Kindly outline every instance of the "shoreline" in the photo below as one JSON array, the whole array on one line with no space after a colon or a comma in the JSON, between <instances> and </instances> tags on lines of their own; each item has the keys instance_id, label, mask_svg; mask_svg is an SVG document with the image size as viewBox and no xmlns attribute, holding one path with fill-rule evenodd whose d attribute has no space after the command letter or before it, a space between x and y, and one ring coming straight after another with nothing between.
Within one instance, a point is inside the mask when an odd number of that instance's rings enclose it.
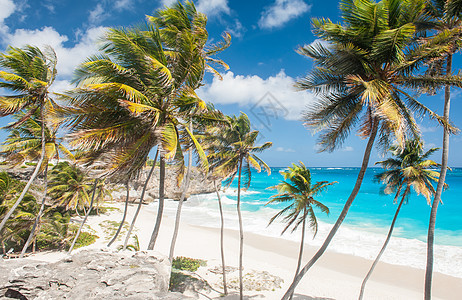
<instances>
[{"instance_id":1,"label":"shoreline","mask_svg":"<svg viewBox=\"0 0 462 300\"><path fill-rule=\"evenodd\" d=\"M305 276L297 287L294 299L357 299L361 283L371 264L371 260L348 254L339 253L328 249L325 254ZM270 291L246 291L245 295L252 298L280 299L292 281L298 255L299 243L281 238L262 235L246 231L244 235L244 273L254 270L259 271L266 271L273 275L281 277L284 281L281 288ZM365 299L422 299L423 293L424 270L411 267L379 262L366 287ZM221 265L219 242L219 228L214 228L188 224L184 219L187 209L185 207L175 250L175 256L183 256L207 260L207 268L199 268L199 273L213 286L220 283L219 276L210 272L209 269ZM435 272L433 282L433 299L458 299L462 292L462 278L455 277ZM139 239L141 250L146 249L155 220L156 213L147 205L143 205L135 227ZM107 220L120 222L122 214L123 202L108 203L108 206L117 207L121 211L111 211L104 215L90 217L88 223L100 238L93 245L87 246L93 248L104 248L106 244L104 232L98 223ZM238 267L239 240L238 231L227 228L225 232L225 254L227 266ZM158 239L154 250L164 254L168 254L175 219L167 215L163 218ZM319 247L305 244L303 265ZM34 255L28 259L57 259L66 255L62 254ZM131 220L137 205L130 203L127 220ZM116 249L120 241L114 244L112 249ZM235 294L224 299L235 299ZM126 237L121 235L121 242Z\"/></svg>"}]
</instances>

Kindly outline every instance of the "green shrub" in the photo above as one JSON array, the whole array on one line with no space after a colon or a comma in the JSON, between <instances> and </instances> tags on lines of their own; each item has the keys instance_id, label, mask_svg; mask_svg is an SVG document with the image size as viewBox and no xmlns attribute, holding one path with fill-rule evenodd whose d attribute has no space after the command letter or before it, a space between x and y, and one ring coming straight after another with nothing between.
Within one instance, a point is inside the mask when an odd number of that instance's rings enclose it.
<instances>
[{"instance_id":1,"label":"green shrub","mask_svg":"<svg viewBox=\"0 0 462 300\"><path fill-rule=\"evenodd\" d=\"M196 259L185 257L176 257L175 259L174 257L172 264L172 268L179 270L185 270L193 272L197 271L197 269L201 266L206 266L206 261L204 260Z\"/></svg>"},{"instance_id":2,"label":"green shrub","mask_svg":"<svg viewBox=\"0 0 462 300\"><path fill-rule=\"evenodd\" d=\"M25 165L28 166L36 166L37 164L38 163L30 162L25 162Z\"/></svg>"},{"instance_id":3,"label":"green shrub","mask_svg":"<svg viewBox=\"0 0 462 300\"><path fill-rule=\"evenodd\" d=\"M77 239L74 249L75 249L93 244L96 240L98 237L99 236L86 232L82 231Z\"/></svg>"}]
</instances>

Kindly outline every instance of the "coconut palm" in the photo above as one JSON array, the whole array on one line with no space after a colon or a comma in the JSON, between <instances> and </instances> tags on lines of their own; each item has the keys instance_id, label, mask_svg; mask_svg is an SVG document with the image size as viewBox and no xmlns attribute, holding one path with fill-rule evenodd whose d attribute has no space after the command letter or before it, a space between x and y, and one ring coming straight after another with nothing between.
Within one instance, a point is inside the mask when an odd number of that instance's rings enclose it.
<instances>
[{"instance_id":1,"label":"coconut palm","mask_svg":"<svg viewBox=\"0 0 462 300\"><path fill-rule=\"evenodd\" d=\"M438 33L431 39L436 40L443 38L446 40L449 47L448 51L437 59L433 60L427 73L434 75L447 74L452 74L452 60L453 54L460 50L460 42L462 26L462 17L461 10L462 4L460 0L429 0L428 10L435 20L435 24L434 28ZM448 167L449 147L449 131L444 127L443 136L441 169L431 211L429 225L427 243L427 260L425 282L425 300L431 299L432 276L433 270L433 255L434 233L437 211L441 197L445 181L446 172ZM445 96L443 114L444 121L449 121L450 103L450 86L445 86Z\"/></svg>"},{"instance_id":2,"label":"coconut palm","mask_svg":"<svg viewBox=\"0 0 462 300\"><path fill-rule=\"evenodd\" d=\"M197 65L198 60L190 60L191 51L186 41L178 40L179 45L174 48L166 47L159 28L150 23L145 29L112 29L106 35L102 50L104 54L89 58L77 71L79 87L69 95L74 108L69 111L74 115L71 121L72 136L76 145L92 154L91 161L104 154L112 157L107 172L137 175L145 164L148 154L153 147L159 146L160 165L159 204L158 215L148 248L153 249L160 226L164 200L165 160L184 161L179 141L180 129L184 130L195 147L203 166L207 165L205 155L197 141L184 122L183 107L194 105L205 107L205 103L197 97L192 88L194 80L202 78L203 68Z\"/></svg>"},{"instance_id":3,"label":"coconut palm","mask_svg":"<svg viewBox=\"0 0 462 300\"><path fill-rule=\"evenodd\" d=\"M224 33L224 40L218 44L206 45L208 38L208 34L206 28L207 19L206 15L196 11L193 1L185 1L183 5L179 0L169 8L158 10L154 16L149 16L148 20L154 24L159 30L161 36L168 49L175 49L174 52L183 53L181 58L185 63L179 64L187 66L190 70L185 73L190 77L186 80L185 84L192 90L199 88L206 70L217 76L221 79L221 75L212 65L217 65L226 69L230 68L224 62L213 57L213 56L229 47L230 43L230 38L229 34ZM192 153L193 147L189 147L188 164L185 178L182 189L183 191L179 200L174 230L170 250L169 259L173 259L175 245L179 228L182 205L189 186L192 163ZM191 105L186 105L182 107L182 111L189 124L188 127L190 132L193 132L193 116L201 115L201 120L205 118L210 119L211 115L207 113L207 107L203 107L201 102L192 102ZM194 66L191 70L190 66Z\"/></svg>"},{"instance_id":4,"label":"coconut palm","mask_svg":"<svg viewBox=\"0 0 462 300\"><path fill-rule=\"evenodd\" d=\"M243 259L243 245L244 239L242 217L240 208L241 192L241 188L246 189L250 186L251 178L251 168L255 168L259 173L262 169L269 174L271 173L269 166L254 153L260 153L272 146L272 142L267 142L260 146L255 145L259 132L255 130L251 130L250 122L246 114L242 113L239 117L233 116L228 118L229 126L218 127L210 134L216 138L215 143L209 147L215 151L209 153L208 157L214 172L218 176L222 178L228 177L227 184L230 185L237 175L238 180L237 201L237 210L239 222L240 243L239 264L240 299L243 299L243 283L242 279Z\"/></svg>"},{"instance_id":5,"label":"coconut palm","mask_svg":"<svg viewBox=\"0 0 462 300\"><path fill-rule=\"evenodd\" d=\"M287 224L281 234L284 234L292 225L292 233L302 224L302 234L298 260L295 275L296 276L300 269L303 253L306 223L309 218L309 224L315 235L318 229L317 219L313 207L320 209L324 213L329 214L329 208L314 198L312 198L337 182L320 181L312 184L310 171L301 161L298 165L294 164L286 170L280 172L286 181L281 181L278 185L270 187L270 189L277 189L278 194L271 197L271 200L266 204L276 203L289 204L285 208L280 211L270 219L269 225L278 218L284 216L284 220Z\"/></svg>"},{"instance_id":6,"label":"coconut palm","mask_svg":"<svg viewBox=\"0 0 462 300\"><path fill-rule=\"evenodd\" d=\"M41 152L42 142L41 129L42 127L38 112L35 112L33 115L20 124L15 128L9 128L10 134L2 146L2 150L1 155L5 156L6 161L15 166L23 163L27 161L35 161L39 159ZM69 159L73 160L74 156L63 144L61 139L56 136L58 130L58 126L54 126L50 128L45 124L44 128L45 134L45 156L42 162L41 169L44 179L44 187L40 210L36 217L34 225L21 253L21 257L23 257L28 247L37 233L40 220L44 211L47 192L47 183L48 165L52 159L59 160L60 153ZM24 113L19 113L14 117L18 120L24 118Z\"/></svg>"},{"instance_id":7,"label":"coconut palm","mask_svg":"<svg viewBox=\"0 0 462 300\"><path fill-rule=\"evenodd\" d=\"M452 129L446 122L415 99L408 91L416 88L441 86L446 84L460 86L460 76L444 76L414 75L415 70L430 57L436 57L448 49L442 42L440 47L431 48L414 44L416 35L420 34L421 24L425 24L428 19L424 9L426 4L425 0L393 0L377 2L369 0L358 1L343 0L340 5L344 24L335 24L327 19L313 19L314 32L320 38L326 40L327 44L317 43L300 48L299 53L314 59L316 66L312 72L296 84L299 89L312 91L319 97L307 110L304 117L305 125L322 132L319 143L321 151L332 151L340 146L354 128L359 125L358 135L368 139L361 167L354 187L338 219L327 236L325 241L313 257L302 269L282 299L288 299L303 276L324 253L346 216L350 207L359 191L369 162L370 154L376 138L381 149L387 149L395 139L401 146L407 138L419 136L418 128L412 113L427 114L436 119L445 126Z\"/></svg>"},{"instance_id":8,"label":"coconut palm","mask_svg":"<svg viewBox=\"0 0 462 300\"><path fill-rule=\"evenodd\" d=\"M43 53L39 48L31 46L26 46L22 48L9 47L5 53L0 54L0 73L0 87L12 91L12 95L0 97L0 116L13 115L24 111L24 115L19 119L8 127L16 127L23 123L38 111L40 115L42 144L41 153L38 163L23 191L15 203L1 221L0 226L0 232L7 221L21 202L38 174L45 157L45 115L51 115L54 111L56 104L49 96L49 89L55 79L57 73L56 69L57 59L54 50L50 47L46 47Z\"/></svg>"},{"instance_id":9,"label":"coconut palm","mask_svg":"<svg viewBox=\"0 0 462 300\"><path fill-rule=\"evenodd\" d=\"M430 205L431 197L436 193L432 183L438 181L439 172L432 170L440 165L433 161L427 158L439 149L437 148L432 148L424 153L422 142L417 139L405 141L404 147L396 146L391 147L390 150L394 157L376 163L388 170L376 175L376 179L381 181L386 185L384 192L387 194L395 193L394 203L397 203L397 199L402 195L394 216L386 239L380 251L367 274L362 283L359 299L363 298L366 283L385 250L391 238L397 217L404 202L410 197L411 186L417 194L422 194Z\"/></svg>"}]
</instances>

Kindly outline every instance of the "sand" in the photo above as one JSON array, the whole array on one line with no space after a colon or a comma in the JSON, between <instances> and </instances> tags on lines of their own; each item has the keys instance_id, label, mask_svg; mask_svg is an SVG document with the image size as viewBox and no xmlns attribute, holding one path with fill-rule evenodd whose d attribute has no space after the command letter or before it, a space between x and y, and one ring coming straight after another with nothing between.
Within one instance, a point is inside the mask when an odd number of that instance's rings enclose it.
<instances>
[{"instance_id":1,"label":"sand","mask_svg":"<svg viewBox=\"0 0 462 300\"><path fill-rule=\"evenodd\" d=\"M325 254L304 277L297 288L293 299L357 299L362 281L372 262L356 256L337 253L328 250ZM260 271L266 271L285 280L279 288L268 291L245 291L246 299L280 299L292 281L298 256L299 244L293 241L246 232L244 239L244 273ZM184 256L206 260L208 265L199 269L198 273L208 281L217 291L203 296L199 295L201 299L219 299L221 278L209 270L221 264L219 241L220 234L219 229L189 225L182 221L175 251L175 256ZM384 263L379 263L366 288L364 299L423 299L424 270ZM435 272L433 279L433 299L462 299L462 279ZM100 238L90 247L99 248L104 247L108 240L99 224L107 219L121 222L123 203L111 203L107 205L121 209L103 215L90 217L88 223ZM141 250L146 249L155 222L156 214L153 210L143 207L136 224L136 233L139 239ZM238 232L233 230L225 230L225 248L226 266L238 267L239 242ZM173 218L163 217L160 233L154 250L168 255L174 224ZM66 255L62 254L42 254L31 256L30 259L56 260ZM307 243L305 247L303 264L318 250ZM127 220L131 221L137 205L130 204ZM227 299L238 299L238 290L231 290ZM121 244L125 236L122 236L121 241L115 243L112 248Z\"/></svg>"}]
</instances>

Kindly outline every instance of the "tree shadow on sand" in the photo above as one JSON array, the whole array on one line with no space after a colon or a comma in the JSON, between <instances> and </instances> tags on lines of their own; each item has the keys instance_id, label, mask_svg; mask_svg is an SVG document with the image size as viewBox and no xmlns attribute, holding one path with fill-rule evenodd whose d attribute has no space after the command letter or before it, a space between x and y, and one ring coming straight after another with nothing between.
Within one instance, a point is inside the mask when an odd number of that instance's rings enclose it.
<instances>
[{"instance_id":1,"label":"tree shadow on sand","mask_svg":"<svg viewBox=\"0 0 462 300\"><path fill-rule=\"evenodd\" d=\"M333 298L318 297L314 297L298 294L294 294L292 299L295 300L336 300Z\"/></svg>"},{"instance_id":2,"label":"tree shadow on sand","mask_svg":"<svg viewBox=\"0 0 462 300\"><path fill-rule=\"evenodd\" d=\"M318 297L314 297L298 294L294 294L292 299L295 300L336 300L333 298ZM227 295L229 296L223 297L217 297L213 299L233 300L238 300L239 298L239 293L231 293ZM266 299L264 295L260 294L257 294L253 295L245 295L242 299L247 300Z\"/></svg>"}]
</instances>

